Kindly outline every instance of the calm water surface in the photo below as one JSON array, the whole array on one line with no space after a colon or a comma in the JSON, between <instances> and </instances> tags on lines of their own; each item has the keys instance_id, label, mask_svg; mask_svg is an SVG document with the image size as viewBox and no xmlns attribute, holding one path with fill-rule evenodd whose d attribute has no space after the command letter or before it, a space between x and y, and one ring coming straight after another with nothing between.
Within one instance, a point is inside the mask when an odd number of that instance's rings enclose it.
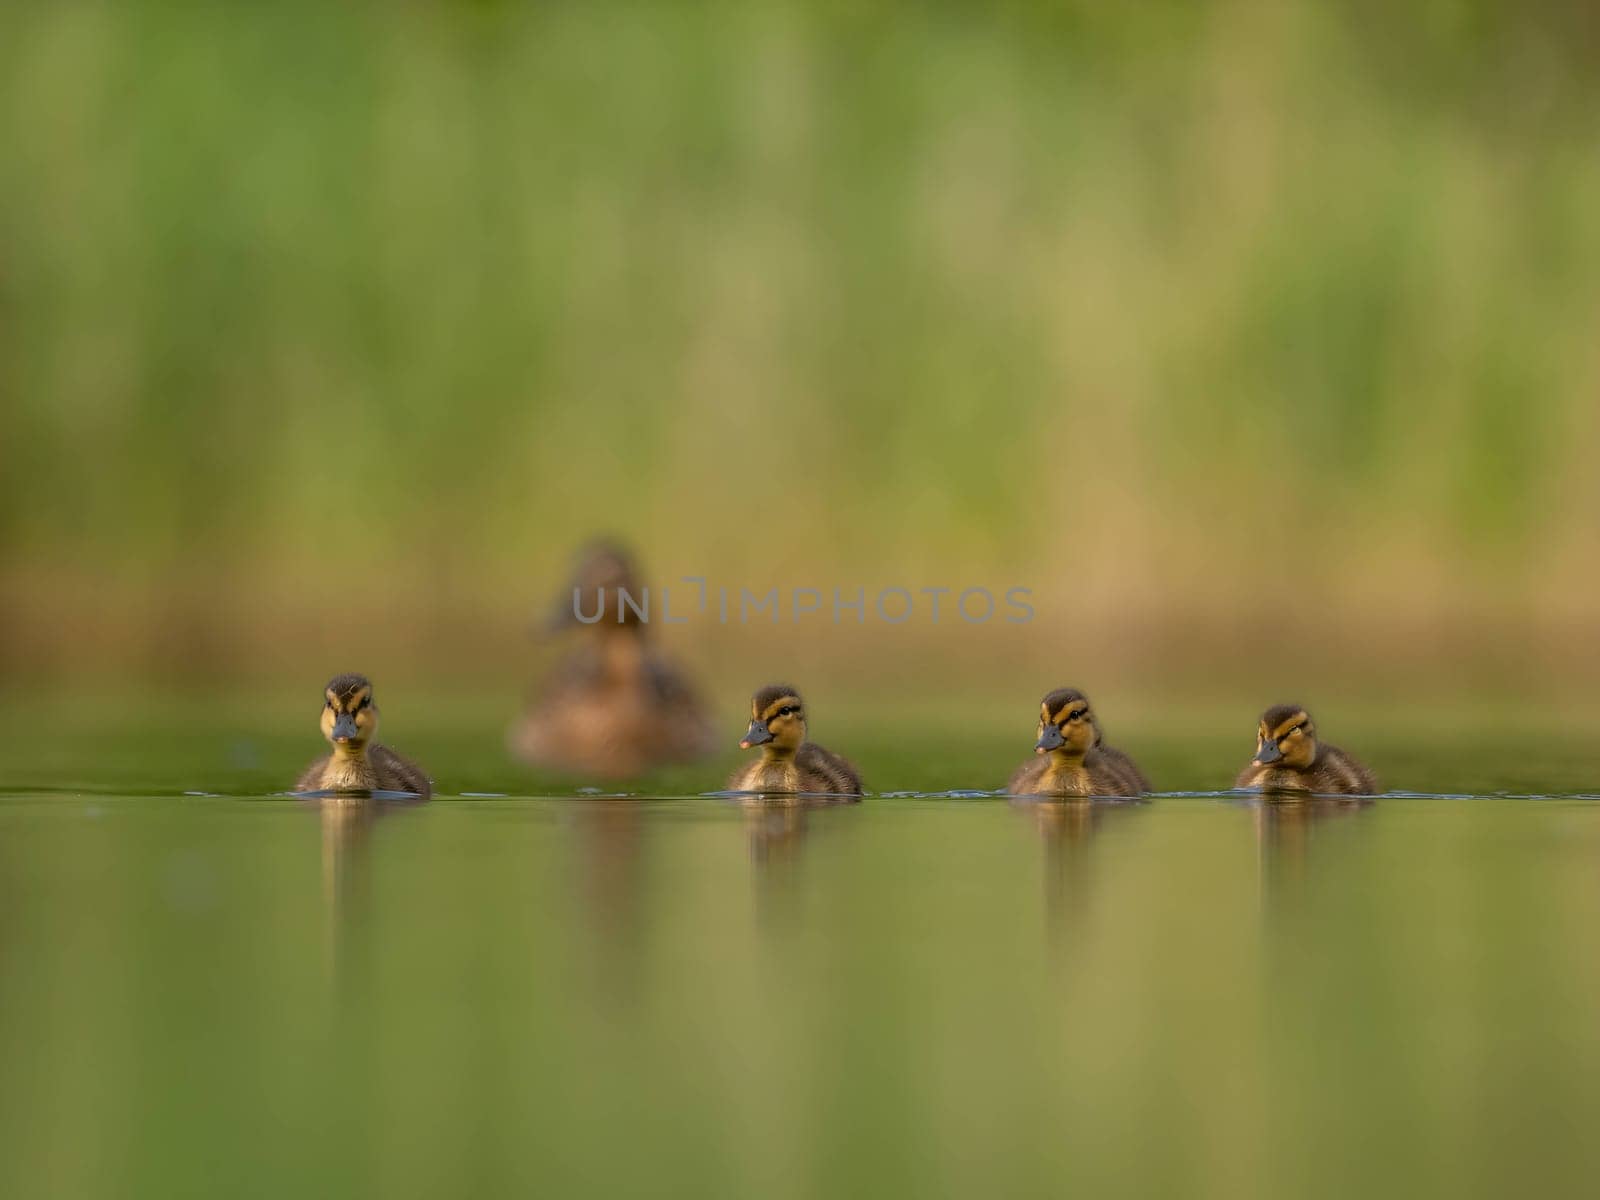
<instances>
[{"instance_id":1,"label":"calm water surface","mask_svg":"<svg viewBox=\"0 0 1600 1200\"><path fill-rule=\"evenodd\" d=\"M1165 797L1146 804L1018 804L991 797L891 798L813 809L717 799L441 798L427 804L333 803L145 788L130 796L97 779L0 793L0 1182L8 1196L671 1194L696 1195L1430 1195L1589 1194L1600 1150L1600 802L1484 796L1270 806L1223 797ZM249 763L210 771L196 792L255 777Z\"/></svg>"}]
</instances>

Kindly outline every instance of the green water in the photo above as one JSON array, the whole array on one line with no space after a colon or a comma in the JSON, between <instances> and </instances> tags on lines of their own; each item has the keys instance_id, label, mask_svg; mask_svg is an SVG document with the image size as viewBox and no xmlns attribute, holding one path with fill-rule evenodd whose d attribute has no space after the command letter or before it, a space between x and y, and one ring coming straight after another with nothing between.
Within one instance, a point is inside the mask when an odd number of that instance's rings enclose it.
<instances>
[{"instance_id":1,"label":"green water","mask_svg":"<svg viewBox=\"0 0 1600 1200\"><path fill-rule=\"evenodd\" d=\"M1138 805L1022 805L991 797L880 797L829 809L754 808L726 799L459 798L406 806L252 797L315 751L305 734L189 742L178 724L76 747L8 732L0 748L0 1191L9 1196L977 1195L1544 1195L1588 1191L1600 1160L1600 836L1600 804L1580 798L1392 797L1362 808L1174 795ZM1466 762L1457 741L1373 747L1396 786L1578 793L1600 791L1586 740L1551 743L1543 766ZM883 736L860 747L869 782L995 786L1016 740L947 742L931 761ZM491 750L497 730L415 737L434 771L475 760L456 792L525 785ZM1160 784L1204 788L1239 756L1235 739L1154 742L1144 756Z\"/></svg>"}]
</instances>

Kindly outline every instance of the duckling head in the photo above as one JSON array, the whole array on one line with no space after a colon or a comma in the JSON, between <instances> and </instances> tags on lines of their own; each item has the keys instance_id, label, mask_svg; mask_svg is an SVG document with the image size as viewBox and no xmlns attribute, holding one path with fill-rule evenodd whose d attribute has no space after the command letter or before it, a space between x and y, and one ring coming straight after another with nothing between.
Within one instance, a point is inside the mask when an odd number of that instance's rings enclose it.
<instances>
[{"instance_id":1,"label":"duckling head","mask_svg":"<svg viewBox=\"0 0 1600 1200\"><path fill-rule=\"evenodd\" d=\"M360 674L348 673L334 677L325 687L325 703L321 718L321 730L337 752L360 754L375 736L379 725L379 713L373 701L373 684Z\"/></svg>"},{"instance_id":2,"label":"duckling head","mask_svg":"<svg viewBox=\"0 0 1600 1200\"><path fill-rule=\"evenodd\" d=\"M547 632L556 633L576 625L603 628L638 627L641 623L639 614L633 607L623 604L620 593L626 591L635 603L641 603L644 597L632 554L621 542L610 539L597 539L588 543L578 551L570 579L557 600L546 626ZM581 612L586 620L580 622L577 615ZM599 620L592 619L597 612Z\"/></svg>"},{"instance_id":3,"label":"duckling head","mask_svg":"<svg viewBox=\"0 0 1600 1200\"><path fill-rule=\"evenodd\" d=\"M1310 767L1316 757L1317 749L1315 726L1310 716L1301 705L1283 704L1270 708L1263 714L1258 727L1258 743L1253 762L1262 765L1282 764L1290 768L1301 769Z\"/></svg>"},{"instance_id":4,"label":"duckling head","mask_svg":"<svg viewBox=\"0 0 1600 1200\"><path fill-rule=\"evenodd\" d=\"M761 745L767 753L793 754L806 739L806 724L803 702L797 690L792 686L778 684L762 688L752 697L750 725L739 745L742 750Z\"/></svg>"},{"instance_id":5,"label":"duckling head","mask_svg":"<svg viewBox=\"0 0 1600 1200\"><path fill-rule=\"evenodd\" d=\"M1077 689L1061 688L1051 692L1042 699L1035 752L1040 755L1058 752L1069 757L1080 757L1101 743L1103 737L1086 696Z\"/></svg>"}]
</instances>

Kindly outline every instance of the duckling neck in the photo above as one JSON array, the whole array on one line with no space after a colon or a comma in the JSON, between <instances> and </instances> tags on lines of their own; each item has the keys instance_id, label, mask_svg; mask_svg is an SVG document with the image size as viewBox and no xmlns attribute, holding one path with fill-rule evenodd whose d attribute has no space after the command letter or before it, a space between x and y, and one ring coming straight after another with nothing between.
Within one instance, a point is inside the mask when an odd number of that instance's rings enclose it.
<instances>
[{"instance_id":1,"label":"duckling neck","mask_svg":"<svg viewBox=\"0 0 1600 1200\"><path fill-rule=\"evenodd\" d=\"M1081 776L1085 772L1087 751L1078 751L1063 748L1051 751L1046 772L1047 778L1059 780Z\"/></svg>"},{"instance_id":2,"label":"duckling neck","mask_svg":"<svg viewBox=\"0 0 1600 1200\"><path fill-rule=\"evenodd\" d=\"M324 771L321 786L327 790L369 790L376 785L376 774L367 757L367 746L334 743L332 754Z\"/></svg>"},{"instance_id":3,"label":"duckling neck","mask_svg":"<svg viewBox=\"0 0 1600 1200\"><path fill-rule=\"evenodd\" d=\"M797 748L785 748L769 744L764 746L760 762L747 781L752 790L780 792L797 792L802 790L799 769L795 757Z\"/></svg>"},{"instance_id":4,"label":"duckling neck","mask_svg":"<svg viewBox=\"0 0 1600 1200\"><path fill-rule=\"evenodd\" d=\"M1048 764L1041 782L1041 791L1071 795L1088 795L1091 790L1090 774L1086 763L1087 751L1076 752L1063 748L1051 752Z\"/></svg>"}]
</instances>

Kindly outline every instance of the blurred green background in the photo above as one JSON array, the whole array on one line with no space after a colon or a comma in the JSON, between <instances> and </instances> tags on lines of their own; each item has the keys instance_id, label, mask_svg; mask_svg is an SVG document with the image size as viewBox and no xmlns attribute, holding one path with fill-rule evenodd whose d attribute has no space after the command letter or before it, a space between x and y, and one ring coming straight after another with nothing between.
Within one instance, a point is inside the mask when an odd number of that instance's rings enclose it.
<instances>
[{"instance_id":1,"label":"blurred green background","mask_svg":"<svg viewBox=\"0 0 1600 1200\"><path fill-rule=\"evenodd\" d=\"M1031 696L1064 680L1136 697L1161 689L1407 697L1493 689L1557 700L1586 684L1598 663L1590 597L1600 577L1600 22L1589 4L1377 3L851 4L6 5L0 27L0 666L11 682L185 687L219 673L252 689L308 689L349 666L393 683L518 692L529 666L514 654L582 538L611 530L636 544L653 581L697 573L733 587L1031 586L1039 616L1030 627L683 629L676 646L736 702L761 675L794 673L869 701L910 679L947 684L956 695Z\"/></svg>"}]
</instances>

